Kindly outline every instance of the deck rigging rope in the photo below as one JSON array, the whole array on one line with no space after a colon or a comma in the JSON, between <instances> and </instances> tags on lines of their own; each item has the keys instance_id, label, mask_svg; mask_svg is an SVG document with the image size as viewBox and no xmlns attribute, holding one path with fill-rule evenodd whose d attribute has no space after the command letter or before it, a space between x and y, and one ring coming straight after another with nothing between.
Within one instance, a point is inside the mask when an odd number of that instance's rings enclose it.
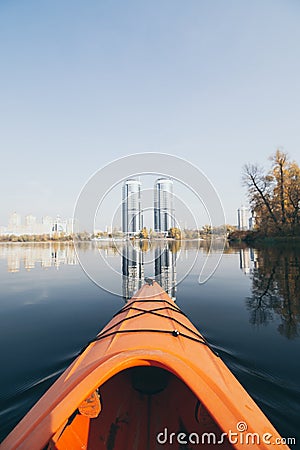
<instances>
[{"instance_id":1,"label":"deck rigging rope","mask_svg":"<svg viewBox=\"0 0 300 450\"><path fill-rule=\"evenodd\" d=\"M134 300L115 313L113 317L117 317L118 315L131 310L137 311L137 313L131 316L122 319L111 326L91 340L82 348L79 354L82 354L90 344L111 336L118 334L127 333L148 332L170 334L176 337L180 336L205 345L217 356L219 355L210 344L200 333L193 330L179 320L166 314L162 314L158 311L173 311L187 317L178 307L165 300L155 300L151 299L147 300L143 299L144 300ZM145 328L139 329L113 330L119 325L126 321L142 316L145 314L151 314L163 318L170 319L192 334L192 336L182 332L176 329L168 330ZM131 304L139 302L164 303L168 305L149 310L134 306Z\"/></svg>"}]
</instances>

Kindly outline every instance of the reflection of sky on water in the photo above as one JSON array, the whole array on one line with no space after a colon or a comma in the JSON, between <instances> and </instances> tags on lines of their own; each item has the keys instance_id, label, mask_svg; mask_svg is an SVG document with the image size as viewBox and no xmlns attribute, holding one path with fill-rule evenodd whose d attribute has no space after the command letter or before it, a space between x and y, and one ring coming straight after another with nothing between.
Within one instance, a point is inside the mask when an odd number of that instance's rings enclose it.
<instances>
[{"instance_id":1,"label":"reflection of sky on water","mask_svg":"<svg viewBox=\"0 0 300 450\"><path fill-rule=\"evenodd\" d=\"M92 265L96 263L99 277L105 280L105 289L122 297L127 301L144 283L145 277L153 277L175 301L178 287L187 274L197 288L199 275L207 254L211 265L217 264L220 255L217 247L210 254L208 242L186 241L181 242L171 241L137 241L126 242L84 242L78 247L80 254L84 254L87 261ZM239 267L250 283L251 291L246 297L246 305L249 315L249 322L257 327L265 326L279 319L278 332L290 338L296 338L299 334L300 310L300 279L297 248L286 249L271 247L261 250L243 247L234 249L227 246L223 257L226 261L214 274L211 284L216 283L229 290L233 259L228 259L229 253L236 253L239 259ZM18 281L9 287L12 294L27 292L30 286L26 283L26 273L39 270L60 269L64 266L77 266L78 262L73 244L59 243L15 244L0 244L0 262L7 272L18 277ZM48 291L45 287L39 294L39 302L48 297ZM2 287L9 283L1 270ZM235 279L235 289L243 285L242 279ZM26 298L27 304L35 303L37 299ZM232 300L227 299L227 304ZM66 271L63 276L67 276Z\"/></svg>"}]
</instances>

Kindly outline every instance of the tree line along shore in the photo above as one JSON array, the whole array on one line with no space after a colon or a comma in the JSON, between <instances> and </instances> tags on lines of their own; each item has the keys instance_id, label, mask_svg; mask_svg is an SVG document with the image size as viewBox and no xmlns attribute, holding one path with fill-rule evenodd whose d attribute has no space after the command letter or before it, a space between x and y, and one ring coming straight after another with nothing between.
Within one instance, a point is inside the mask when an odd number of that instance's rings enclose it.
<instances>
[{"instance_id":1,"label":"tree line along shore","mask_svg":"<svg viewBox=\"0 0 300 450\"><path fill-rule=\"evenodd\" d=\"M111 239L122 240L126 238L122 232L118 232L109 233L105 232L89 233L85 231L79 233L71 234L61 233L37 235L31 234L18 235L10 234L0 235L0 242L30 243L39 242L63 242L82 241L105 240ZM175 240L185 240L208 239L212 237L212 235L217 236L223 236L235 228L230 226L212 228L207 225L200 230L181 230L178 228L173 228L166 234L150 232L144 227L139 234L138 234L127 239L134 240L152 240L165 238Z\"/></svg>"}]
</instances>

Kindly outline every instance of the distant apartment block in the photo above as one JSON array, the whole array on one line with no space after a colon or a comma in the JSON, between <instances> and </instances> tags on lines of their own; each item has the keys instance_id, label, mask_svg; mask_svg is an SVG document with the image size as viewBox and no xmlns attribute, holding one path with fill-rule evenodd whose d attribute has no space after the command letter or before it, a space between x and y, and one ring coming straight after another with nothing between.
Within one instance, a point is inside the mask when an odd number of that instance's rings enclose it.
<instances>
[{"instance_id":1,"label":"distant apartment block","mask_svg":"<svg viewBox=\"0 0 300 450\"><path fill-rule=\"evenodd\" d=\"M143 221L141 205L141 181L134 179L129 179L124 182L122 190L122 231L129 235L133 235L137 233L142 229L143 225Z\"/></svg>"},{"instance_id":2,"label":"distant apartment block","mask_svg":"<svg viewBox=\"0 0 300 450\"><path fill-rule=\"evenodd\" d=\"M61 233L72 234L73 230L73 219L63 219L59 216L57 216L55 220L52 223L52 233Z\"/></svg>"},{"instance_id":3,"label":"distant apartment block","mask_svg":"<svg viewBox=\"0 0 300 450\"><path fill-rule=\"evenodd\" d=\"M244 206L241 206L238 210L238 229L241 230L248 230L249 228L249 219L250 213L248 208Z\"/></svg>"},{"instance_id":4,"label":"distant apartment block","mask_svg":"<svg viewBox=\"0 0 300 450\"><path fill-rule=\"evenodd\" d=\"M154 188L154 228L156 232L160 232L165 233L171 228L175 226L174 208L173 189L173 180L166 178L160 178L156 180Z\"/></svg>"},{"instance_id":5,"label":"distant apartment block","mask_svg":"<svg viewBox=\"0 0 300 450\"><path fill-rule=\"evenodd\" d=\"M53 226L53 222L55 220L50 216L43 216L42 219L42 224L46 226L52 227Z\"/></svg>"},{"instance_id":6,"label":"distant apartment block","mask_svg":"<svg viewBox=\"0 0 300 450\"><path fill-rule=\"evenodd\" d=\"M0 234L4 234L8 235L12 234L17 236L24 235L38 235L47 234L52 235L55 233L62 233L71 234L73 231L73 219L62 219L59 215L54 219L49 216L44 216L41 222L42 223L38 222L37 218L31 214L26 215L24 222L22 224L21 215L15 212L10 215L7 227L1 226L0 229Z\"/></svg>"},{"instance_id":7,"label":"distant apartment block","mask_svg":"<svg viewBox=\"0 0 300 450\"><path fill-rule=\"evenodd\" d=\"M30 214L26 216L25 217L25 225L31 227L29 226L33 226L36 225L37 221L37 218L31 214Z\"/></svg>"},{"instance_id":8,"label":"distant apartment block","mask_svg":"<svg viewBox=\"0 0 300 450\"><path fill-rule=\"evenodd\" d=\"M14 229L20 226L21 224L21 215L15 212L10 215L8 225L8 229Z\"/></svg>"},{"instance_id":9,"label":"distant apartment block","mask_svg":"<svg viewBox=\"0 0 300 450\"><path fill-rule=\"evenodd\" d=\"M253 213L249 219L249 229L252 230L255 228L256 221L255 216Z\"/></svg>"}]
</instances>

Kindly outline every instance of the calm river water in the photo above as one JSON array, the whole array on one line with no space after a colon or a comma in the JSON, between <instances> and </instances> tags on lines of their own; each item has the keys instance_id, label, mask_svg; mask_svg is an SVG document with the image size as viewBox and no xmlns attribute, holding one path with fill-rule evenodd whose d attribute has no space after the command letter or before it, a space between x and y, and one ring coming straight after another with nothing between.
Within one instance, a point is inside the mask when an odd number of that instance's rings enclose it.
<instances>
[{"instance_id":1,"label":"calm river water","mask_svg":"<svg viewBox=\"0 0 300 450\"><path fill-rule=\"evenodd\" d=\"M300 420L300 248L284 247L257 249L227 247L216 270L204 284L198 284L199 274L207 257L206 275L216 267L223 250L217 246L208 254L208 244L195 242L151 244L100 243L83 243L78 247L79 263L73 246L64 244L0 244L0 350L1 360L0 383L0 441L4 437L67 366L88 340L95 336L140 285L144 276L155 276L197 327L217 350L222 358L283 436L297 438L297 445L291 448L300 448L299 424Z\"/></svg>"}]
</instances>

